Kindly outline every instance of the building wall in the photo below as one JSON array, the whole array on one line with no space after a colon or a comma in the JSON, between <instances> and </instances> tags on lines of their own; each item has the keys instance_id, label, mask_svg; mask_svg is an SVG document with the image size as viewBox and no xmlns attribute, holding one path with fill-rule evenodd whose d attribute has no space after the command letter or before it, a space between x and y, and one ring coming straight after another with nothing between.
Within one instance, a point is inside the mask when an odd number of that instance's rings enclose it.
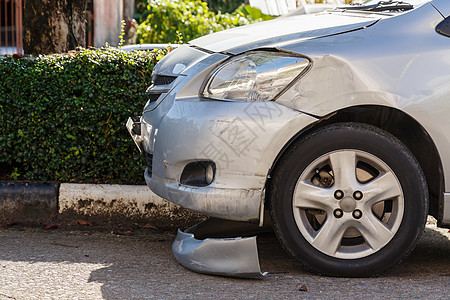
<instances>
[{"instance_id":1,"label":"building wall","mask_svg":"<svg viewBox=\"0 0 450 300\"><path fill-rule=\"evenodd\" d=\"M119 42L119 38L121 31L121 24L123 9L123 0L94 0L94 47L102 47L107 43L111 46L117 46Z\"/></svg>"},{"instance_id":2,"label":"building wall","mask_svg":"<svg viewBox=\"0 0 450 300\"><path fill-rule=\"evenodd\" d=\"M135 0L123 0L123 17L125 18L133 19L134 13Z\"/></svg>"},{"instance_id":3,"label":"building wall","mask_svg":"<svg viewBox=\"0 0 450 300\"><path fill-rule=\"evenodd\" d=\"M94 20L94 47L102 47L107 43L111 46L117 46L120 39L119 37L121 33L121 20L125 19L125 17L132 19L134 14L134 10L135 0L93 0Z\"/></svg>"}]
</instances>

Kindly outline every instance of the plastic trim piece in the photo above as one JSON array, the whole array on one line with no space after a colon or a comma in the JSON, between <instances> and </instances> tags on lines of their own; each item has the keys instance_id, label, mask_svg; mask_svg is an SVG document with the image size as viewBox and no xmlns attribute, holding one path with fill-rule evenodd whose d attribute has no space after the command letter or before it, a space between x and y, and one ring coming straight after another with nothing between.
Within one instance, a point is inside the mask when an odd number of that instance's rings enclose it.
<instances>
[{"instance_id":1,"label":"plastic trim piece","mask_svg":"<svg viewBox=\"0 0 450 300\"><path fill-rule=\"evenodd\" d=\"M172 250L175 257L180 264L190 270L200 273L245 278L262 278L268 273L262 273L259 264L259 259L257 250L256 237L242 238L218 238L213 239L209 238L202 240L196 239L192 233L186 233L179 230L177 236L172 245Z\"/></svg>"}]
</instances>

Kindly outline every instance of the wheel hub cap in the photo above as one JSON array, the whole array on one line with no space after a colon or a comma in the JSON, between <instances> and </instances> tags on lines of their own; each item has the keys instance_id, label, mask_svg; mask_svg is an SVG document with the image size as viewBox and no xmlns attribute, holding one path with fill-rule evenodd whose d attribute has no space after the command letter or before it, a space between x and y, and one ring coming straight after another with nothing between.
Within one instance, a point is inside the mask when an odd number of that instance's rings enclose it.
<instances>
[{"instance_id":1,"label":"wheel hub cap","mask_svg":"<svg viewBox=\"0 0 450 300\"><path fill-rule=\"evenodd\" d=\"M341 209L345 212L352 212L356 207L356 202L354 199L346 197L342 201L341 199L340 205Z\"/></svg>"}]
</instances>

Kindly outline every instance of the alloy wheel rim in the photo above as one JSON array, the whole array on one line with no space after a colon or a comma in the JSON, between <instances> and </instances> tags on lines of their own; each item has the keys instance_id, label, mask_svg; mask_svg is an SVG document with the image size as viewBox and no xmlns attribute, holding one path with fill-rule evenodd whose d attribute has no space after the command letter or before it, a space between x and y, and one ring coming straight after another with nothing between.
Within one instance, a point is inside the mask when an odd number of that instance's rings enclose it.
<instances>
[{"instance_id":1,"label":"alloy wheel rim","mask_svg":"<svg viewBox=\"0 0 450 300\"><path fill-rule=\"evenodd\" d=\"M377 157L361 150L348 149L329 152L316 159L303 171L298 180L294 191L292 205L296 225L303 236L314 248L331 257L343 259L356 259L368 256L378 251L390 242L397 232L403 219L404 207L404 197L400 182L395 174L384 161Z\"/></svg>"}]
</instances>

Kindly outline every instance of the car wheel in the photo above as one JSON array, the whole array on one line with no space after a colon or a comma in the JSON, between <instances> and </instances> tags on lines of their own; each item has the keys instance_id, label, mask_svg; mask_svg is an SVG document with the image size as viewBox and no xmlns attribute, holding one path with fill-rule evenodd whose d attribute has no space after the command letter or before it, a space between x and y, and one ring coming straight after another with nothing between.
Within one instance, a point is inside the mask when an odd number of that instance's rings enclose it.
<instances>
[{"instance_id":1,"label":"car wheel","mask_svg":"<svg viewBox=\"0 0 450 300\"><path fill-rule=\"evenodd\" d=\"M308 269L324 275L358 277L378 273L396 264L409 254L423 230L426 220L428 208L428 191L424 176L420 166L412 154L397 138L373 126L356 123L340 123L325 127L309 134L289 147L275 167L268 186L268 199L274 230L285 249L294 256Z\"/></svg>"}]
</instances>

